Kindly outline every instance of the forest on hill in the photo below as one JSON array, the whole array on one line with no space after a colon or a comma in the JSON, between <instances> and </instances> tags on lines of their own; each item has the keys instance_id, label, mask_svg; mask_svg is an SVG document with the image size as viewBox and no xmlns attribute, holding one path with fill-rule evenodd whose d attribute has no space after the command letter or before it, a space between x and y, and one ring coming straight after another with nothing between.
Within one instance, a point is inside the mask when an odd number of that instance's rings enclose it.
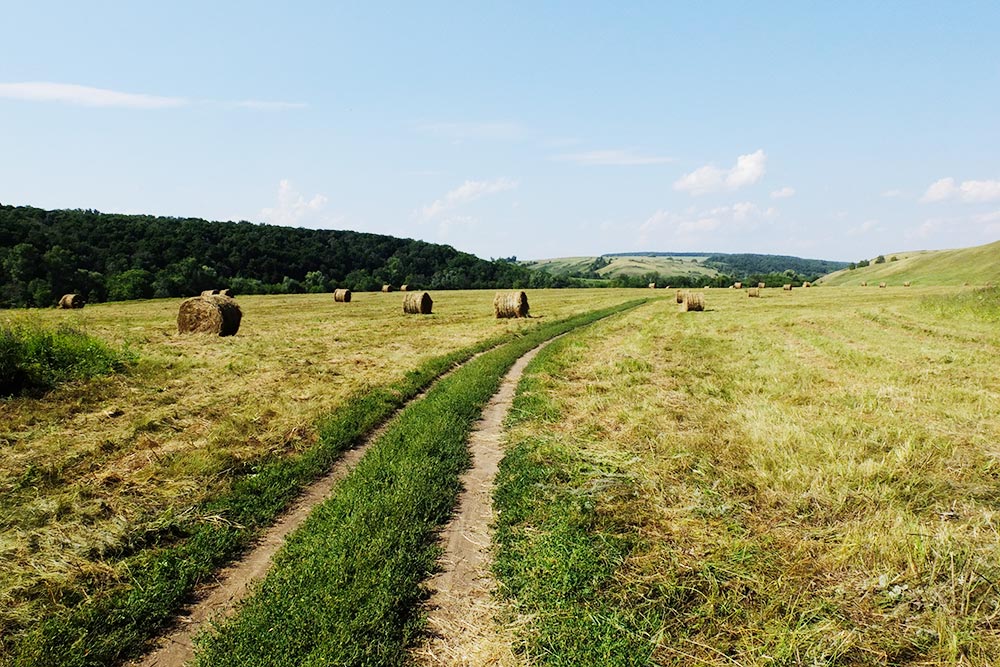
<instances>
[{"instance_id":1,"label":"forest on hill","mask_svg":"<svg viewBox=\"0 0 1000 667\"><path fill-rule=\"evenodd\" d=\"M51 306L64 294L77 293L94 302L195 295L206 289L229 288L238 294L324 292L343 287L357 291L377 290L384 284L407 284L420 289L531 288L570 286L573 280L533 271L503 259L488 261L445 245L354 231L316 230L239 222L211 222L201 219L99 213L92 210L51 210L0 205L0 307Z\"/></svg>"}]
</instances>

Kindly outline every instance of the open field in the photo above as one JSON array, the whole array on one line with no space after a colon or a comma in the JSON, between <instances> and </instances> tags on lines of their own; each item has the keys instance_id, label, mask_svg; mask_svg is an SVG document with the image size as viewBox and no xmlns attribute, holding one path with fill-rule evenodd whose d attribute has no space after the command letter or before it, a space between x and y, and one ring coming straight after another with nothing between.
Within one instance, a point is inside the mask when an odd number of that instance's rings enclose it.
<instances>
[{"instance_id":1,"label":"open field","mask_svg":"<svg viewBox=\"0 0 1000 667\"><path fill-rule=\"evenodd\" d=\"M172 543L191 528L226 521L225 517L197 510L206 499L226 493L234 478L253 477L261 460L282 460L311 449L320 437L318 424L324 416L344 412L351 398L408 381L413 372L433 359L496 340L552 320L627 300L635 291L529 291L534 320L495 320L492 315L492 292L435 292L434 316L403 316L401 294L358 294L351 304L333 304L331 294L239 298L245 316L238 336L227 338L176 335L177 299L97 305L78 311L5 312L1 317L70 323L113 343L127 345L140 359L130 373L62 387L41 398L4 399L0 432L0 562L0 635L6 637L129 577L125 560L147 547Z\"/></svg>"},{"instance_id":2,"label":"open field","mask_svg":"<svg viewBox=\"0 0 1000 667\"><path fill-rule=\"evenodd\" d=\"M733 290L708 290L705 313L678 313L672 303L654 302L551 344L530 366L514 406L515 419L494 499L500 518L496 569L523 652L538 665L1000 665L1000 533L998 529L1000 443L999 296L965 290L918 288L889 290L821 287L785 293L767 289L759 300Z\"/></svg>"},{"instance_id":3,"label":"open field","mask_svg":"<svg viewBox=\"0 0 1000 667\"><path fill-rule=\"evenodd\" d=\"M597 271L601 277L610 278L620 275L634 276L655 273L665 276L679 276L683 275L700 276L714 276L718 274L717 270L704 266L701 262L708 257L682 257L630 255L606 257L611 262ZM554 275L586 271L598 257L572 257L521 262L530 268L544 270Z\"/></svg>"},{"instance_id":4,"label":"open field","mask_svg":"<svg viewBox=\"0 0 1000 667\"><path fill-rule=\"evenodd\" d=\"M822 278L820 282L832 286L856 286L866 280L870 287L877 287L879 282L885 282L891 286L899 286L909 280L913 285L933 286L940 285L960 286L966 284L982 286L988 283L996 285L1000 282L1000 241L980 246L951 250L906 252L885 254L886 262L850 270L846 269L832 273ZM898 261L890 261L894 255Z\"/></svg>"}]
</instances>

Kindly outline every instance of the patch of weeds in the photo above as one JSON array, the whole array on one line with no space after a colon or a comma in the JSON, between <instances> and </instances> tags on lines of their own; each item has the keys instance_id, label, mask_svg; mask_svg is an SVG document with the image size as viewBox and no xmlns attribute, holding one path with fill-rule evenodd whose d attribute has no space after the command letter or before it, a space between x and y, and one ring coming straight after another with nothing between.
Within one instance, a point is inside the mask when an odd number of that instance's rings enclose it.
<instances>
[{"instance_id":1,"label":"patch of weeds","mask_svg":"<svg viewBox=\"0 0 1000 667\"><path fill-rule=\"evenodd\" d=\"M96 338L67 325L48 328L36 323L27 322L11 323L0 326L0 397L43 392L67 381L87 379L122 371L129 364L136 360L135 355L127 350L116 349Z\"/></svg>"}]
</instances>

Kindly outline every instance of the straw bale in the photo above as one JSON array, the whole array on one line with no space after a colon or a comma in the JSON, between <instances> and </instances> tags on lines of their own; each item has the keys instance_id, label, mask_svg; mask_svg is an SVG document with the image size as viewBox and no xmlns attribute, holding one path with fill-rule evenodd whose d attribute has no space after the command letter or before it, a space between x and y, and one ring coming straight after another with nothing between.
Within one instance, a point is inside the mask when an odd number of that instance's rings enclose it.
<instances>
[{"instance_id":1,"label":"straw bale","mask_svg":"<svg viewBox=\"0 0 1000 667\"><path fill-rule=\"evenodd\" d=\"M220 336L228 336L236 334L239 329L242 317L242 312L239 306L233 298L221 295L211 295L194 297L184 300L180 305L177 321L178 333L211 333Z\"/></svg>"},{"instance_id":2,"label":"straw bale","mask_svg":"<svg viewBox=\"0 0 1000 667\"><path fill-rule=\"evenodd\" d=\"M736 289L741 289L744 287L743 286L742 282L736 282L733 284L733 288Z\"/></svg>"},{"instance_id":3,"label":"straw bale","mask_svg":"<svg viewBox=\"0 0 1000 667\"><path fill-rule=\"evenodd\" d=\"M704 311L704 295L701 293L693 292L685 293L684 301L681 303L679 308L681 312L700 311Z\"/></svg>"},{"instance_id":4,"label":"straw bale","mask_svg":"<svg viewBox=\"0 0 1000 667\"><path fill-rule=\"evenodd\" d=\"M748 297L759 297L760 295L760 288L749 288L748 291Z\"/></svg>"},{"instance_id":5,"label":"straw bale","mask_svg":"<svg viewBox=\"0 0 1000 667\"><path fill-rule=\"evenodd\" d=\"M656 287L656 283L654 282L652 282L648 284L648 288L651 289L655 289Z\"/></svg>"},{"instance_id":6,"label":"straw bale","mask_svg":"<svg viewBox=\"0 0 1000 667\"><path fill-rule=\"evenodd\" d=\"M763 282L759 282L757 286L759 290L760 289L764 289L766 286L767 285Z\"/></svg>"},{"instance_id":7,"label":"straw bale","mask_svg":"<svg viewBox=\"0 0 1000 667\"><path fill-rule=\"evenodd\" d=\"M807 281L803 283L803 287L806 288L812 287L812 284L809 282Z\"/></svg>"},{"instance_id":8,"label":"straw bale","mask_svg":"<svg viewBox=\"0 0 1000 667\"><path fill-rule=\"evenodd\" d=\"M522 291L518 292L497 292L493 301L495 316L498 318L520 318L529 316L529 306L526 294Z\"/></svg>"},{"instance_id":9,"label":"straw bale","mask_svg":"<svg viewBox=\"0 0 1000 667\"><path fill-rule=\"evenodd\" d=\"M884 282L880 282L879 284L879 288L886 288L887 284Z\"/></svg>"},{"instance_id":10,"label":"straw bale","mask_svg":"<svg viewBox=\"0 0 1000 667\"><path fill-rule=\"evenodd\" d=\"M791 291L792 289L792 285L790 284L784 284L782 288L785 291Z\"/></svg>"},{"instance_id":11,"label":"straw bale","mask_svg":"<svg viewBox=\"0 0 1000 667\"><path fill-rule=\"evenodd\" d=\"M406 314L431 314L433 302L431 296L426 292L411 292L406 295L403 302L403 312Z\"/></svg>"},{"instance_id":12,"label":"straw bale","mask_svg":"<svg viewBox=\"0 0 1000 667\"><path fill-rule=\"evenodd\" d=\"M904 287L910 287L911 285L911 281L905 281L903 284Z\"/></svg>"},{"instance_id":13,"label":"straw bale","mask_svg":"<svg viewBox=\"0 0 1000 667\"><path fill-rule=\"evenodd\" d=\"M334 292L334 301L346 303L351 301L351 290L347 289L335 289Z\"/></svg>"},{"instance_id":14,"label":"straw bale","mask_svg":"<svg viewBox=\"0 0 1000 667\"><path fill-rule=\"evenodd\" d=\"M409 285L407 284L402 284L399 289L399 291L404 292L410 291L409 290Z\"/></svg>"},{"instance_id":15,"label":"straw bale","mask_svg":"<svg viewBox=\"0 0 1000 667\"><path fill-rule=\"evenodd\" d=\"M60 298L58 305L59 309L76 309L83 308L85 304L85 301L81 295L77 294L66 294Z\"/></svg>"},{"instance_id":16,"label":"straw bale","mask_svg":"<svg viewBox=\"0 0 1000 667\"><path fill-rule=\"evenodd\" d=\"M862 281L861 284L862 287L866 287L868 286L868 282L866 281Z\"/></svg>"},{"instance_id":17,"label":"straw bale","mask_svg":"<svg viewBox=\"0 0 1000 667\"><path fill-rule=\"evenodd\" d=\"M394 287L390 284L384 284L382 287L381 291L384 293L390 293L394 291Z\"/></svg>"}]
</instances>

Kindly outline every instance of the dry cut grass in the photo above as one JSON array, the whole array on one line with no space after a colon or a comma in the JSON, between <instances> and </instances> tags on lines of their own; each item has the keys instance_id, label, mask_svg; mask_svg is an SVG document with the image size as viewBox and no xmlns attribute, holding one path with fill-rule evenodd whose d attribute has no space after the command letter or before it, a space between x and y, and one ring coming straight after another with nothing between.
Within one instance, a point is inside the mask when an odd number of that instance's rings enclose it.
<instances>
[{"instance_id":1,"label":"dry cut grass","mask_svg":"<svg viewBox=\"0 0 1000 667\"><path fill-rule=\"evenodd\" d=\"M556 570L562 555L545 560L540 553L583 553L550 548L567 527L545 533L546 507L574 507L610 574L590 578L574 607L540 598L515 609L534 618L525 626L525 650L539 663L561 665L552 648L596 640L579 628L598 628L604 619L616 619L600 642L627 638L632 659L608 664L721 665L1000 665L1000 395L1000 338L988 318L938 315L924 303L944 291L887 294L860 288L818 288L768 300L752 300L712 290L706 313L688 318L664 302L651 304L566 341L537 373L524 398L533 415L511 431L512 452L532 446L535 466L563 466L539 491L534 516L517 528L519 558L539 558L522 566L537 580Z\"/></svg>"},{"instance_id":2,"label":"dry cut grass","mask_svg":"<svg viewBox=\"0 0 1000 667\"><path fill-rule=\"evenodd\" d=\"M96 305L77 311L6 312L2 320L34 319L43 323L66 322L115 344L127 344L140 358L132 373L63 386L42 397L0 400L0 636L31 623L84 595L87 589L123 577L121 559L151 541L169 539L173 527L189 521L220 521L220 517L191 515L204 498L225 490L234 473L267 456L286 456L305 449L316 437L316 418L336 410L353 392L394 382L426 360L505 333L533 326L538 320L495 320L492 310L493 292L435 292L434 315L420 318L404 317L399 294L355 294L351 303L334 303L332 295L264 296L238 297L244 316L239 334L229 338L175 333L179 299ZM535 317L556 319L629 299L636 291L565 291L529 291Z\"/></svg>"}]
</instances>

